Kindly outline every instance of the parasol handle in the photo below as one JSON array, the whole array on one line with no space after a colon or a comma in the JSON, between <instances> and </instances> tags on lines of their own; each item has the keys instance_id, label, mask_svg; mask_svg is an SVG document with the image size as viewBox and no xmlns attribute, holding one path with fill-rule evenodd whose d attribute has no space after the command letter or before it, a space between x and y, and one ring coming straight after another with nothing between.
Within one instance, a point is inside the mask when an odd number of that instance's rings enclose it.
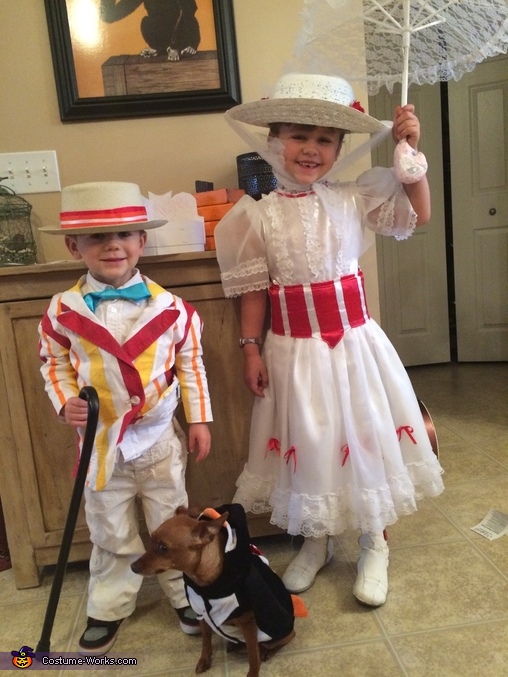
<instances>
[{"instance_id":1,"label":"parasol handle","mask_svg":"<svg viewBox=\"0 0 508 677\"><path fill-rule=\"evenodd\" d=\"M403 65L402 77L401 100L401 106L407 105L408 95L408 83L409 63L410 41L411 36L410 17L410 4L409 0L404 0L403 5L403 12L402 43Z\"/></svg>"},{"instance_id":2,"label":"parasol handle","mask_svg":"<svg viewBox=\"0 0 508 677\"><path fill-rule=\"evenodd\" d=\"M409 58L409 46L403 46L403 69L401 82L402 86L401 91L401 106L405 106L408 101L408 80ZM404 34L404 38L407 36ZM407 34L407 35L409 39L409 34Z\"/></svg>"}]
</instances>

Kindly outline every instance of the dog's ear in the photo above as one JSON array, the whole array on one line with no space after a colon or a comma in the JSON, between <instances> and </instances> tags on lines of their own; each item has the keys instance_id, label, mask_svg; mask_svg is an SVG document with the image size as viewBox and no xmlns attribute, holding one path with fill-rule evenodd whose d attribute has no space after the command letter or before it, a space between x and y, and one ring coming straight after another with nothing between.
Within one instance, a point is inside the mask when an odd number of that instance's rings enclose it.
<instances>
[{"instance_id":1,"label":"dog's ear","mask_svg":"<svg viewBox=\"0 0 508 677\"><path fill-rule=\"evenodd\" d=\"M201 514L203 511L199 508L195 506L190 506L187 512L187 514L191 517L197 519Z\"/></svg>"},{"instance_id":2,"label":"dog's ear","mask_svg":"<svg viewBox=\"0 0 508 677\"><path fill-rule=\"evenodd\" d=\"M176 515L189 514L189 513L188 509L184 506L180 506L176 509L175 513Z\"/></svg>"},{"instance_id":3,"label":"dog's ear","mask_svg":"<svg viewBox=\"0 0 508 677\"><path fill-rule=\"evenodd\" d=\"M220 531L229 516L228 511L219 516L216 520L208 521L198 521L198 522L194 530L196 539L200 545L205 545L213 541Z\"/></svg>"}]
</instances>

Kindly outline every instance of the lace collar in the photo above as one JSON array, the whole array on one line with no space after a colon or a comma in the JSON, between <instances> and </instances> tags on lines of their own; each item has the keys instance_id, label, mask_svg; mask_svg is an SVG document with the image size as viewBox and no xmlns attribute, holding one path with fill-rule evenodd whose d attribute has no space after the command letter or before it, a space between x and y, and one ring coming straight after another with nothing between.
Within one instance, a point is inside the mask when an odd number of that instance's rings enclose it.
<instances>
[{"instance_id":1,"label":"lace collar","mask_svg":"<svg viewBox=\"0 0 508 677\"><path fill-rule=\"evenodd\" d=\"M274 192L285 197L295 198L304 197L315 194L316 192L314 188L315 184L311 184L297 189L290 189L286 188L283 184L279 184ZM317 184L319 186L329 187L329 181L322 181Z\"/></svg>"}]
</instances>

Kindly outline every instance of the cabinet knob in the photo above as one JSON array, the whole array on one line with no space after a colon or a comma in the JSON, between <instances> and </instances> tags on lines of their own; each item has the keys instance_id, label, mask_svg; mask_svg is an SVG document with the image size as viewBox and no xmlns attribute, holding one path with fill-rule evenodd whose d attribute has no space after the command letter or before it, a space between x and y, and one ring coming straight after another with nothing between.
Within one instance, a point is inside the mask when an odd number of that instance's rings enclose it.
<instances>
[{"instance_id":1,"label":"cabinet knob","mask_svg":"<svg viewBox=\"0 0 508 677\"><path fill-rule=\"evenodd\" d=\"M494 216L497 212L496 208L493 208L489 209L489 215L493 216L493 214Z\"/></svg>"}]
</instances>

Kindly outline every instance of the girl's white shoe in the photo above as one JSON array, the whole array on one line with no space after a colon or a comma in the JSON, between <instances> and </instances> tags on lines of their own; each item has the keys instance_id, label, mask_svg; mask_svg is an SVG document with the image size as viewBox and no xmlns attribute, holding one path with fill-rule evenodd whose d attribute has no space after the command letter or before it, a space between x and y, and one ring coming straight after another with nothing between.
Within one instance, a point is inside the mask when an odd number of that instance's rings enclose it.
<instances>
[{"instance_id":1,"label":"girl's white shoe","mask_svg":"<svg viewBox=\"0 0 508 677\"><path fill-rule=\"evenodd\" d=\"M361 602L369 606L378 607L385 603L388 590L388 574L389 550L383 533L376 534L368 532L361 535L359 541L361 552L357 566L358 574L353 589L354 596Z\"/></svg>"},{"instance_id":2,"label":"girl's white shoe","mask_svg":"<svg viewBox=\"0 0 508 677\"><path fill-rule=\"evenodd\" d=\"M319 538L307 537L298 554L290 564L287 569L282 578L283 583L288 591L294 593L300 593L310 588L314 582L316 573L332 560L333 552L333 545L332 540L327 536Z\"/></svg>"}]
</instances>

